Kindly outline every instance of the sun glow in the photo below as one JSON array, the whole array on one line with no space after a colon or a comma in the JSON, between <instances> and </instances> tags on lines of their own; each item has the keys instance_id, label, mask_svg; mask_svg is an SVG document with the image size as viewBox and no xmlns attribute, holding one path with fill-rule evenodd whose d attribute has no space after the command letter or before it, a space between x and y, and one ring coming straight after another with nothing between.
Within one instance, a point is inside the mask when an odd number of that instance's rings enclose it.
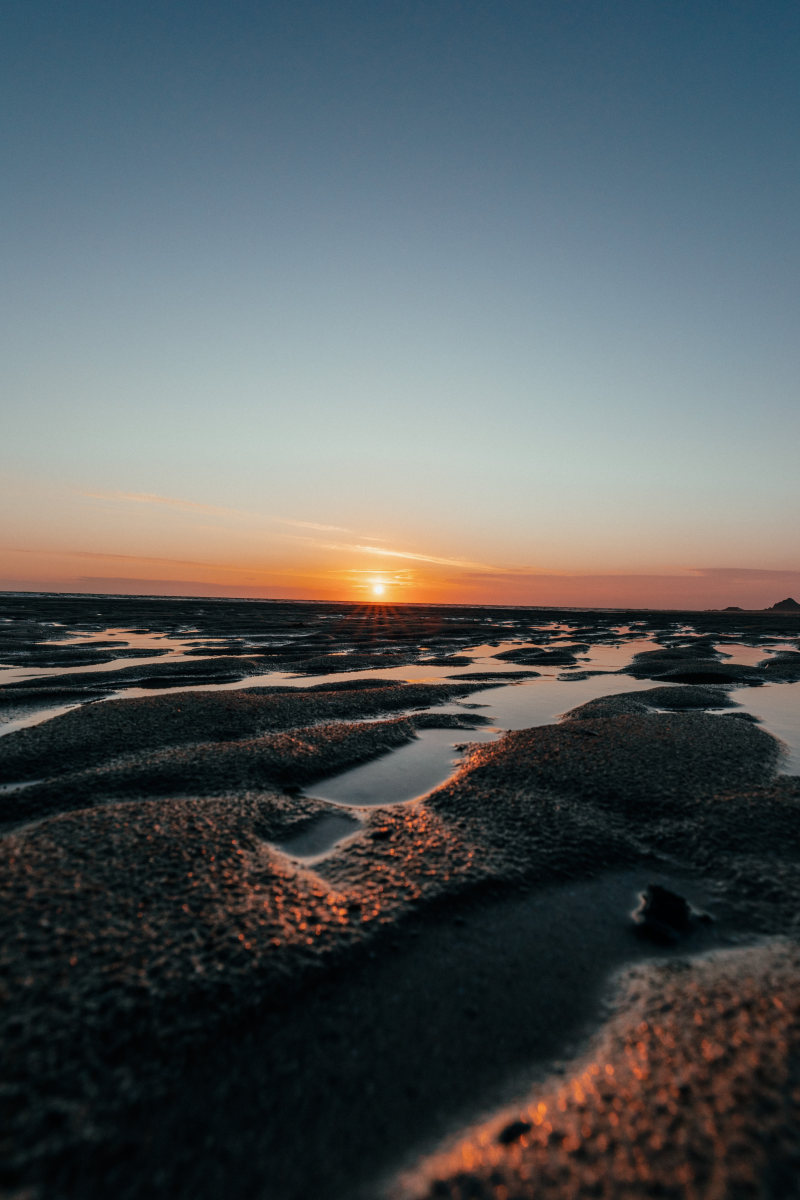
<instances>
[{"instance_id":1,"label":"sun glow","mask_svg":"<svg viewBox=\"0 0 800 1200\"><path fill-rule=\"evenodd\" d=\"M371 590L373 595L378 596L382 596L385 591L385 585L381 582L376 582L372 584Z\"/></svg>"}]
</instances>

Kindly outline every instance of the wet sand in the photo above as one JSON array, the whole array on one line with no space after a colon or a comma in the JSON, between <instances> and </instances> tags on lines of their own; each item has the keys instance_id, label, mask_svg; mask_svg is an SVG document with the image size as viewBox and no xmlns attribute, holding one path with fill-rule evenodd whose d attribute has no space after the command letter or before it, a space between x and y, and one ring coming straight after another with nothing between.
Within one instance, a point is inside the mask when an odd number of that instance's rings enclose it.
<instances>
[{"instance_id":1,"label":"wet sand","mask_svg":"<svg viewBox=\"0 0 800 1200\"><path fill-rule=\"evenodd\" d=\"M120 1196L260 1197L264 1200L377 1200L381 1197L795 1196L800 1156L799 778L782 772L779 743L746 713L746 698L797 681L798 617L773 613L595 613L524 609L404 608L84 597L0 597L0 662L15 673L0 684L0 710L49 713L57 699L81 706L0 737L4 1029L3 1187L18 1200ZM313 797L314 782L412 743L427 728L453 728L465 743L480 735L482 708L500 681L547 670L584 675L588 651L652 636L659 645L630 657L615 691L574 707L560 723L523 729L472 745L444 784L412 803L344 807ZM687 917L632 921L639 895L655 884L688 901ZM374 674L427 664L436 677L407 682ZM474 670L475 647L497 645L497 672ZM753 662L724 657L727 645L753 647Z\"/></svg>"}]
</instances>

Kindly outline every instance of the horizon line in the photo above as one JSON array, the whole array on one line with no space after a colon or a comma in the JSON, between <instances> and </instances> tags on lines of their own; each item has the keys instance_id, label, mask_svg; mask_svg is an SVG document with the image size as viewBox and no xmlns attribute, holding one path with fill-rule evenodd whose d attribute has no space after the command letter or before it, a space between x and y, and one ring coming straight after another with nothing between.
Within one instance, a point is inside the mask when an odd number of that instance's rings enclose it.
<instances>
[{"instance_id":1,"label":"horizon line","mask_svg":"<svg viewBox=\"0 0 800 1200\"><path fill-rule=\"evenodd\" d=\"M404 600L390 601L355 599L324 599L280 597L222 596L199 593L180 594L113 592L75 592L56 590L0 589L0 597L5 596L62 596L74 599L130 599L172 601L199 600L227 603L274 603L316 605L347 605L355 607L389 608L404 607L435 608L456 608L529 609L546 611L684 613L689 612L773 613L790 615L800 610L784 610L770 606L766 608L747 608L736 606L695 608L686 606L660 608L653 606L618 605L535 604L531 603L429 602Z\"/></svg>"}]
</instances>

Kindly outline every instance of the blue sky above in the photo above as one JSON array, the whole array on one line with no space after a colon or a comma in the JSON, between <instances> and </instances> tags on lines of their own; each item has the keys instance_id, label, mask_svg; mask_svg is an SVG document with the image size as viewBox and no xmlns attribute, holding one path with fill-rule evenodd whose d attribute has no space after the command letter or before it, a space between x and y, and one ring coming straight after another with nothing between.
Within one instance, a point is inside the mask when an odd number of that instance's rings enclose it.
<instances>
[{"instance_id":1,"label":"blue sky above","mask_svg":"<svg viewBox=\"0 0 800 1200\"><path fill-rule=\"evenodd\" d=\"M125 553L218 561L221 541L259 551L264 588L283 560L269 517L338 525L407 552L494 565L501 593L503 571L661 573L707 568L797 569L798 313L800 178L800 7L793 3L490 3L428 0L424 3L18 3L6 2L2 79L5 262L3 504L13 518L9 547L43 555L36 580L73 579L48 553ZM205 529L195 508L170 533L161 505L90 504L84 493L152 495L264 515L259 542L247 524ZM7 586L29 577L2 560ZM327 588L305 578L298 595Z\"/></svg>"}]
</instances>

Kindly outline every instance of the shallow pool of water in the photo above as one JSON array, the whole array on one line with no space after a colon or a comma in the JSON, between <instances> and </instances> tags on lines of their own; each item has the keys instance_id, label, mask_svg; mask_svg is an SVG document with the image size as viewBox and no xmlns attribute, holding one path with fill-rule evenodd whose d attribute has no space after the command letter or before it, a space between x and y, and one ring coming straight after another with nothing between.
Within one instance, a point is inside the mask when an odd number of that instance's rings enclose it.
<instances>
[{"instance_id":1,"label":"shallow pool of water","mask_svg":"<svg viewBox=\"0 0 800 1200\"><path fill-rule=\"evenodd\" d=\"M307 789L307 793L317 799L346 806L367 807L404 802L426 793L450 777L461 758L455 746L468 740L477 741L497 737L499 731L490 731L483 727L476 731L424 730L412 741L377 758L335 775Z\"/></svg>"},{"instance_id":2,"label":"shallow pool of water","mask_svg":"<svg viewBox=\"0 0 800 1200\"><path fill-rule=\"evenodd\" d=\"M307 794L332 803L356 807L406 802L417 799L447 781L457 769L466 743L491 741L507 731L554 723L567 711L600 696L650 690L659 685L652 681L616 675L596 675L586 679L569 680L545 673L540 678L482 690L466 698L466 703L479 705L481 715L491 723L474 730L422 730L412 742L360 766L339 773L310 787ZM757 717L763 727L783 742L784 752L779 771L786 774L800 774L800 683L767 685L757 688L720 689L720 696L729 695L737 707ZM617 655L623 647L600 647L601 654L591 653L593 667L599 658L607 665L609 661L608 649ZM431 709L435 711L464 711L465 701ZM636 651L653 646L650 640L636 642ZM729 713L736 709L724 708L720 712ZM622 666L630 659L623 655Z\"/></svg>"},{"instance_id":3,"label":"shallow pool of water","mask_svg":"<svg viewBox=\"0 0 800 1200\"><path fill-rule=\"evenodd\" d=\"M744 710L757 718L765 729L781 740L784 746L784 755L780 770L783 774L800 775L800 682L793 683L771 684L760 687L737 690L731 693L732 699Z\"/></svg>"},{"instance_id":4,"label":"shallow pool of water","mask_svg":"<svg viewBox=\"0 0 800 1200\"><path fill-rule=\"evenodd\" d=\"M112 627L90 631L80 631L65 638L36 643L36 647L46 651L48 647L66 647L90 650L93 643L111 642L115 645L101 647L102 653L112 652L117 644L121 655L110 660L72 666L67 662L57 667L28 666L19 664L0 667L0 686L51 677L55 686L61 676L111 672L173 661L177 658L193 659L209 657L198 645L197 635L179 637L164 633L142 632L123 628ZM225 643L223 638L203 638L201 644L208 647ZM125 656L125 648L136 649L137 655ZM152 650L152 657L138 652Z\"/></svg>"},{"instance_id":5,"label":"shallow pool of water","mask_svg":"<svg viewBox=\"0 0 800 1200\"><path fill-rule=\"evenodd\" d=\"M420 797L446 781L458 767L463 753L457 748L472 742L490 742L508 731L555 723L569 710L600 696L652 689L655 685L651 680L636 680L626 676L600 675L568 681L553 675L544 675L538 679L484 689L466 697L462 701L431 708L431 712L465 712L474 706L489 723L473 730L433 729L420 731L415 740L366 763L339 773L309 787L307 793L317 799L348 806L367 806L406 802Z\"/></svg>"},{"instance_id":6,"label":"shallow pool of water","mask_svg":"<svg viewBox=\"0 0 800 1200\"><path fill-rule=\"evenodd\" d=\"M271 844L290 857L306 861L310 863L328 852L332 846L357 833L362 827L361 822L348 814L331 813L313 817L303 824L298 832L282 840L278 840Z\"/></svg>"},{"instance_id":7,"label":"shallow pool of water","mask_svg":"<svg viewBox=\"0 0 800 1200\"><path fill-rule=\"evenodd\" d=\"M424 794L448 779L459 762L459 744L489 740L507 731L555 722L566 711L599 696L652 688L656 683L616 674L638 653L660 647L657 637L639 635L637 627L620 627L606 631L608 639L579 654L576 666L525 666L495 657L506 650L541 643L521 639L467 644L450 651L473 659L468 665L415 663L398 666L308 676L282 670L230 682L206 684L186 683L158 689L157 694L280 686L303 687L375 678L404 682L436 682L461 679L482 671L502 676L523 670L539 670L525 680L478 690L467 698L491 724L472 730L423 730L413 742L368 763L334 776L311 789L315 796L341 805L356 806L404 802ZM76 645L97 640L117 642L137 649L166 648L169 654L147 659L115 658L112 662L79 667L47 668L0 667L0 683L50 675L55 686L63 674L80 674L203 656L196 632L186 629L176 634L112 627L81 631L59 643ZM787 746L783 771L800 774L800 683L732 689L729 693L738 705L758 719ZM153 696L153 688L123 686L102 700L69 700L32 709L27 699L4 720L0 712L0 735L55 718L80 703ZM777 641L771 645L752 646L741 643L719 642L726 661L754 665L782 647L794 648L794 641ZM554 623L539 632L580 641L580 632L565 624ZM464 711L463 702L431 709ZM583 680L579 675L585 670L603 672ZM202 638L207 646L226 639Z\"/></svg>"}]
</instances>

